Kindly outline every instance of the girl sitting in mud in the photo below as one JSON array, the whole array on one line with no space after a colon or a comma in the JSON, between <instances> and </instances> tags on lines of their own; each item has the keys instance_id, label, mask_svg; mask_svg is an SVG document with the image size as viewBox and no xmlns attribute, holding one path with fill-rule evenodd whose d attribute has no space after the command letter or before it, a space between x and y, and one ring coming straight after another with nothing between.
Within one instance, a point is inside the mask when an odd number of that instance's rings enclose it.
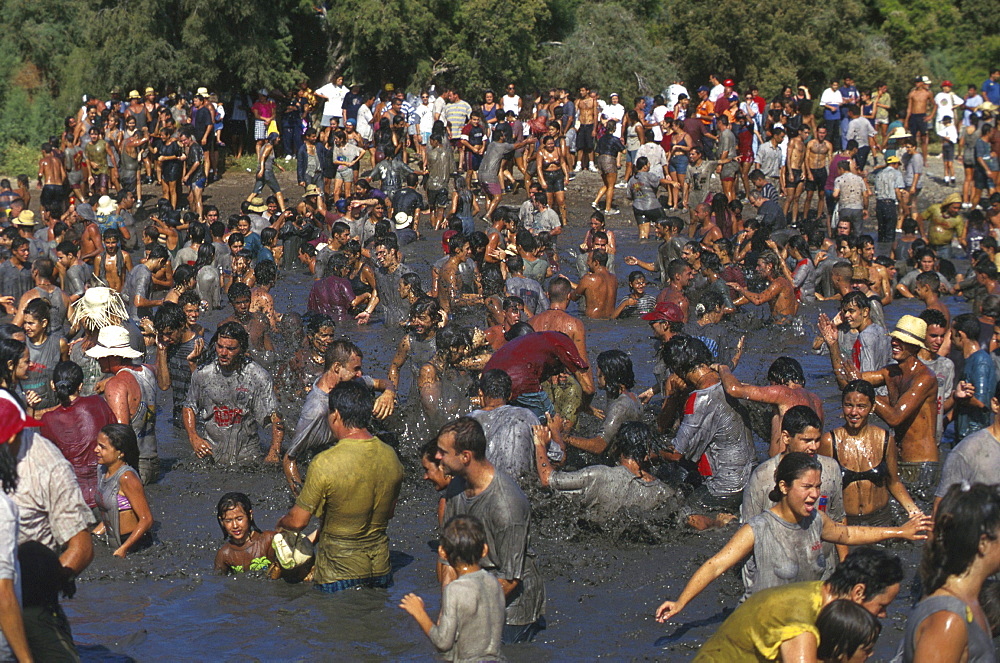
<instances>
[{"instance_id":1,"label":"girl sitting in mud","mask_svg":"<svg viewBox=\"0 0 1000 663\"><path fill-rule=\"evenodd\" d=\"M254 521L252 505L248 496L237 491L224 494L217 506L217 518L226 542L218 551L215 558L214 567L215 572L224 575L242 573L249 571L267 571L268 578L278 578L282 573L272 546L274 531L262 532Z\"/></svg>"}]
</instances>

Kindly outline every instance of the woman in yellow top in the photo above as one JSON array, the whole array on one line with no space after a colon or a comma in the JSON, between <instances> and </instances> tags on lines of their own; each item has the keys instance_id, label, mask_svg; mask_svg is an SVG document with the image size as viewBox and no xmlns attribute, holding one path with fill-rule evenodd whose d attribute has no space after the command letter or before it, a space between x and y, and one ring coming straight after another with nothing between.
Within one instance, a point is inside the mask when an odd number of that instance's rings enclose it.
<instances>
[{"instance_id":1,"label":"woman in yellow top","mask_svg":"<svg viewBox=\"0 0 1000 663\"><path fill-rule=\"evenodd\" d=\"M967 228L963 218L960 213L962 200L960 194L952 193L940 203L927 207L922 215L927 227L929 247L936 251L939 257L949 258L960 257L951 247L952 240L957 239L962 248L967 248Z\"/></svg>"}]
</instances>

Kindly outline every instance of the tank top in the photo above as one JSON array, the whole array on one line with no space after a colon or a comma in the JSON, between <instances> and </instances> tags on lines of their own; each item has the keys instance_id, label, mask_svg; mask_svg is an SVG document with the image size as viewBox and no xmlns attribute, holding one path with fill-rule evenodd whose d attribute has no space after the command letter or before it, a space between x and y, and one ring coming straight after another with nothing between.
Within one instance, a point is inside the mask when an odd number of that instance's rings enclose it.
<instances>
[{"instance_id":1,"label":"tank top","mask_svg":"<svg viewBox=\"0 0 1000 663\"><path fill-rule=\"evenodd\" d=\"M436 336L432 336L422 340L418 338L415 334L409 332L408 337L410 344L409 359L413 380L413 386L415 387L421 367L432 360L436 353Z\"/></svg>"},{"instance_id":2,"label":"tank top","mask_svg":"<svg viewBox=\"0 0 1000 663\"><path fill-rule=\"evenodd\" d=\"M128 472L132 472L138 479L138 473L127 464L123 464L115 473L109 476L105 467L98 466L98 483L95 501L100 512L102 521L104 522L109 539L116 549L122 545L119 517L120 513L119 502L120 482L122 477Z\"/></svg>"},{"instance_id":3,"label":"tank top","mask_svg":"<svg viewBox=\"0 0 1000 663\"><path fill-rule=\"evenodd\" d=\"M822 544L823 519L819 511L814 511L812 515L802 523L788 523L770 510L766 510L748 521L754 535L754 545L753 554L747 562L745 571L746 587L744 598L765 589L797 582L822 580L829 576L833 569L827 569Z\"/></svg>"},{"instance_id":4,"label":"tank top","mask_svg":"<svg viewBox=\"0 0 1000 663\"><path fill-rule=\"evenodd\" d=\"M50 305L50 321L49 328L50 336L56 336L61 337L65 336L65 324L67 320L67 309L63 295L63 291L57 286L53 286L53 290L48 292L41 288L35 288L35 292L38 293L39 298L46 300Z\"/></svg>"},{"instance_id":5,"label":"tank top","mask_svg":"<svg viewBox=\"0 0 1000 663\"><path fill-rule=\"evenodd\" d=\"M60 343L61 337L50 333L46 340L40 344L36 344L27 339L26 344L28 348L30 361L27 377L20 382L24 391L34 391L42 400L36 408L40 409L53 407L57 403L55 395L51 387L52 374L56 365L61 360Z\"/></svg>"},{"instance_id":6,"label":"tank top","mask_svg":"<svg viewBox=\"0 0 1000 663\"><path fill-rule=\"evenodd\" d=\"M995 663L996 657L990 634L986 633L976 621L970 608L958 598L949 596L930 596L920 601L914 608L907 621L904 638L901 644L902 658L893 659L908 663L914 659L916 648L916 634L923 621L936 612L947 611L958 615L966 625L968 654L967 663Z\"/></svg>"},{"instance_id":7,"label":"tank top","mask_svg":"<svg viewBox=\"0 0 1000 663\"><path fill-rule=\"evenodd\" d=\"M458 198L457 215L464 218L471 218L473 215L473 195L471 191L472 190L464 189L458 192Z\"/></svg>"},{"instance_id":8,"label":"tank top","mask_svg":"<svg viewBox=\"0 0 1000 663\"><path fill-rule=\"evenodd\" d=\"M884 432L884 438L882 458L879 464L869 470L861 471L856 471L848 469L841 464L842 472L842 486L845 488L852 483L864 480L870 481L875 485L881 487L886 486L888 478L889 470L886 460L886 453L889 441L889 433L886 429ZM832 430L831 436L833 451L833 459L840 463L837 448L836 430Z\"/></svg>"},{"instance_id":9,"label":"tank top","mask_svg":"<svg viewBox=\"0 0 1000 663\"><path fill-rule=\"evenodd\" d=\"M130 422L136 435L141 459L157 458L157 445L155 433L156 385L154 372L147 366L141 365L137 367L126 368L135 378L140 388L140 403Z\"/></svg>"},{"instance_id":10,"label":"tank top","mask_svg":"<svg viewBox=\"0 0 1000 663\"><path fill-rule=\"evenodd\" d=\"M351 275L349 279L353 290L356 295L361 295L372 291L371 287L361 278L362 266L352 275Z\"/></svg>"}]
</instances>

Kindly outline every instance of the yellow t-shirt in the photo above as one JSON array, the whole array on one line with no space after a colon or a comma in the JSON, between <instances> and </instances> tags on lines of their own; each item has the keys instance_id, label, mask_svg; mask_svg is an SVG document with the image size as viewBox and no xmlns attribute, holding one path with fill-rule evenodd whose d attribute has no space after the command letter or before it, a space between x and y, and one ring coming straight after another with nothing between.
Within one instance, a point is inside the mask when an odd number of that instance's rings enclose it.
<instances>
[{"instance_id":1,"label":"yellow t-shirt","mask_svg":"<svg viewBox=\"0 0 1000 663\"><path fill-rule=\"evenodd\" d=\"M695 658L693 663L736 663L778 660L781 644L807 632L812 633L819 644L819 633L815 623L822 606L822 581L810 581L770 588L754 594L734 612L704 644Z\"/></svg>"},{"instance_id":2,"label":"yellow t-shirt","mask_svg":"<svg viewBox=\"0 0 1000 663\"><path fill-rule=\"evenodd\" d=\"M930 246L942 246L950 243L954 237L961 236L964 224L962 216L944 217L940 203L926 208L923 214L928 223L928 237Z\"/></svg>"},{"instance_id":3,"label":"yellow t-shirt","mask_svg":"<svg viewBox=\"0 0 1000 663\"><path fill-rule=\"evenodd\" d=\"M403 468L394 450L376 437L364 440L354 439L341 440L333 447L317 455L310 464L305 483L296 504L321 520L320 534L316 544L315 583L327 583L340 580L377 577L390 572L387 526L398 497L403 476Z\"/></svg>"}]
</instances>

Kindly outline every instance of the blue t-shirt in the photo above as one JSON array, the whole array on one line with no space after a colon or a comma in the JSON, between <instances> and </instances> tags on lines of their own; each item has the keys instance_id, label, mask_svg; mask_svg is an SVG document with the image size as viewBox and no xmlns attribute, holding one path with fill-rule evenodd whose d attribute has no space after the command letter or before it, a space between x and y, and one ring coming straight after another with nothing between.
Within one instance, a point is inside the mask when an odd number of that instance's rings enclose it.
<instances>
[{"instance_id":1,"label":"blue t-shirt","mask_svg":"<svg viewBox=\"0 0 1000 663\"><path fill-rule=\"evenodd\" d=\"M992 79L987 79L982 86L982 91L987 99L992 103L1000 105L1000 82L993 81Z\"/></svg>"},{"instance_id":2,"label":"blue t-shirt","mask_svg":"<svg viewBox=\"0 0 1000 663\"><path fill-rule=\"evenodd\" d=\"M976 399L987 404L985 408L974 407L967 402L959 401L956 410L956 431L957 439L962 440L969 434L987 427L991 422L991 410L988 404L994 392L997 381L996 369L993 360L987 351L980 349L965 359L965 363L962 378L974 386Z\"/></svg>"}]
</instances>

